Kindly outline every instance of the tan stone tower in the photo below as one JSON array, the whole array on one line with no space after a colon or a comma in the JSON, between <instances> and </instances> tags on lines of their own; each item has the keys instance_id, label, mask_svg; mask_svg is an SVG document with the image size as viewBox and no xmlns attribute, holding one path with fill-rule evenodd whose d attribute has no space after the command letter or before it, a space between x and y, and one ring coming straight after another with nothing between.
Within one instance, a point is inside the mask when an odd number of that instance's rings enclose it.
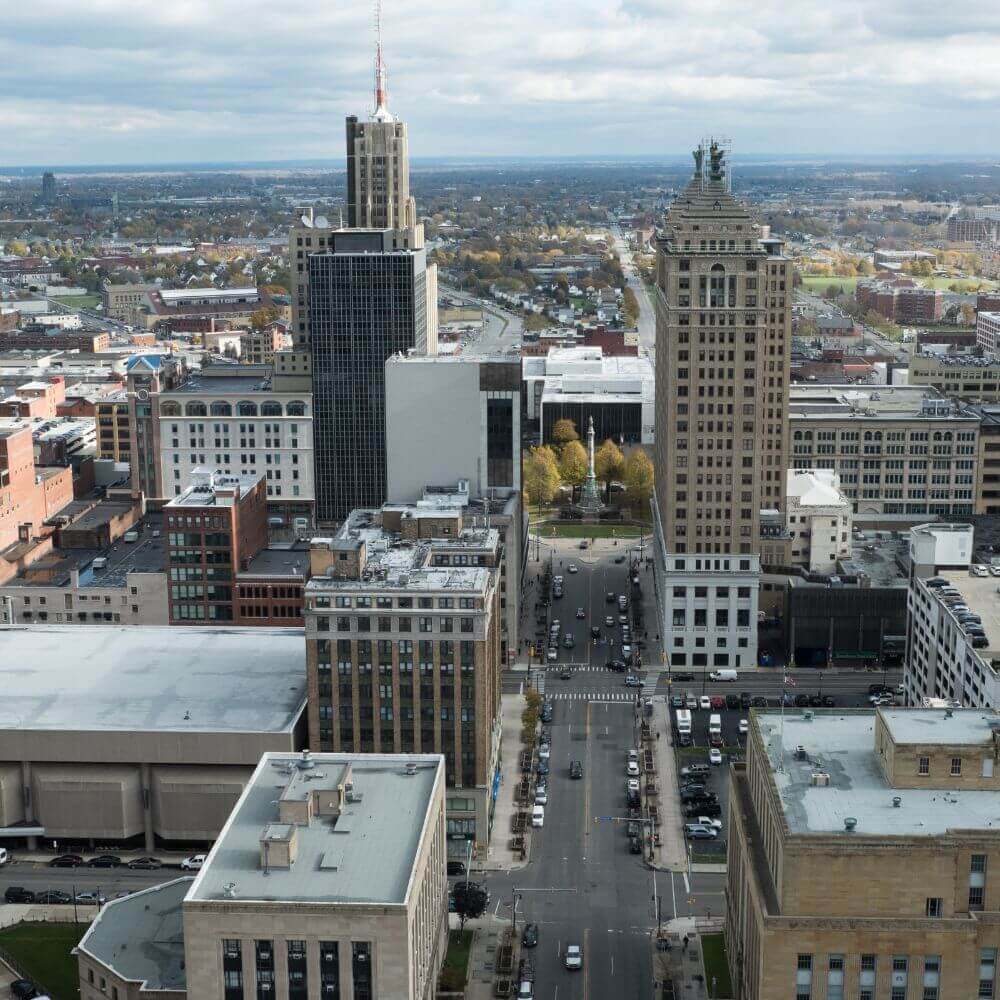
<instances>
[{"instance_id":1,"label":"tan stone tower","mask_svg":"<svg viewBox=\"0 0 1000 1000\"><path fill-rule=\"evenodd\" d=\"M745 206L731 195L723 149L715 142L696 149L694 177L670 208L657 244L656 309L656 497L663 547L667 553L760 554L760 509L783 508L787 446L788 394L792 271L779 240L770 239Z\"/></svg>"}]
</instances>

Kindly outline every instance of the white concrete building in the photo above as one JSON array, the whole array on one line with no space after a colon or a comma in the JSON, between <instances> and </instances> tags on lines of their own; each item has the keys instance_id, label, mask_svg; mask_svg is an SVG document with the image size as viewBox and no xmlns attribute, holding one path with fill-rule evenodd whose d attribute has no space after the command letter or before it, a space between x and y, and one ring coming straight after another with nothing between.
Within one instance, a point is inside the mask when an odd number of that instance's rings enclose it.
<instances>
[{"instance_id":1,"label":"white concrete building","mask_svg":"<svg viewBox=\"0 0 1000 1000\"><path fill-rule=\"evenodd\" d=\"M312 525L315 498L313 454L313 401L309 393L277 392L271 390L268 367L218 365L191 374L179 387L158 394L155 418L158 424L160 478L164 497L178 496L190 485L194 468L206 467L231 475L266 477L269 515L288 525L305 516Z\"/></svg>"},{"instance_id":2,"label":"white concrete building","mask_svg":"<svg viewBox=\"0 0 1000 1000\"><path fill-rule=\"evenodd\" d=\"M991 575L976 575L969 569L973 548L973 529L971 525L934 523L912 528L910 541L911 573L908 600L908 622L904 682L907 705L924 705L926 699L942 699L968 707L1000 707L1000 603L997 596L998 580Z\"/></svg>"},{"instance_id":3,"label":"white concrete building","mask_svg":"<svg viewBox=\"0 0 1000 1000\"><path fill-rule=\"evenodd\" d=\"M839 489L839 475L831 469L812 470L788 470L786 486L786 526L793 537L791 555L793 565L804 565L811 573L830 574L836 572L837 560L849 558L851 551L852 503Z\"/></svg>"},{"instance_id":4,"label":"white concrete building","mask_svg":"<svg viewBox=\"0 0 1000 1000\"><path fill-rule=\"evenodd\" d=\"M984 311L977 314L976 334L977 344L986 351L994 354L1000 352L1000 312L988 312Z\"/></svg>"},{"instance_id":5,"label":"white concrete building","mask_svg":"<svg viewBox=\"0 0 1000 1000\"><path fill-rule=\"evenodd\" d=\"M605 356L601 347L551 348L545 357L527 357L523 359L523 375L526 392L526 411L529 420L538 420L543 441L551 440L551 428L558 419L571 418L582 437L590 416L594 418L596 438L599 442L608 438L635 444L652 444L654 434L654 371L646 356Z\"/></svg>"}]
</instances>

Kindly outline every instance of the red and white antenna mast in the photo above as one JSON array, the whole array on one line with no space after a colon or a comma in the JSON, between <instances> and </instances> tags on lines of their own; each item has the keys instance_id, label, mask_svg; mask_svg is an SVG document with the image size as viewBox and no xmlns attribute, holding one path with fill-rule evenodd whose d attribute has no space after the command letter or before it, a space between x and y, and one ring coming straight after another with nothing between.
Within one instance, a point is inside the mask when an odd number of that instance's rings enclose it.
<instances>
[{"instance_id":1,"label":"red and white antenna mast","mask_svg":"<svg viewBox=\"0 0 1000 1000\"><path fill-rule=\"evenodd\" d=\"M374 92L375 108L373 117L378 120L392 120L387 108L387 94L386 71L382 55L382 0L374 0L374 20L376 48L374 74Z\"/></svg>"}]
</instances>

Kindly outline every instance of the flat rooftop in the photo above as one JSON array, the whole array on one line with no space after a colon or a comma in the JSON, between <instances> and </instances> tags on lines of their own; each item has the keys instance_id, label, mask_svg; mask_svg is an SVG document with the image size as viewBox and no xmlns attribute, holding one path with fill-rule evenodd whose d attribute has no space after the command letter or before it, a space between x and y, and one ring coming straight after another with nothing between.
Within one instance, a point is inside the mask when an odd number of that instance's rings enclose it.
<instances>
[{"instance_id":1,"label":"flat rooftop","mask_svg":"<svg viewBox=\"0 0 1000 1000\"><path fill-rule=\"evenodd\" d=\"M249 576L287 577L297 579L304 579L308 572L310 563L309 544L305 542L286 547L276 546L261 550L250 562L247 568L237 574L238 578Z\"/></svg>"},{"instance_id":2,"label":"flat rooftop","mask_svg":"<svg viewBox=\"0 0 1000 1000\"><path fill-rule=\"evenodd\" d=\"M443 756L430 754L313 754L311 771L300 770L301 756L267 753L252 776L187 897L190 902L229 899L224 887L234 883L235 899L243 901L308 902L387 905L405 903L417 853L437 782L444 782ZM267 873L262 870L260 841L266 829L270 835L282 835L278 800L300 801L315 791L333 789L346 778L348 765L356 801L347 801L339 816L314 816L307 825L296 825L297 855L289 869L270 867ZM408 775L406 764L416 765Z\"/></svg>"},{"instance_id":3,"label":"flat rooftop","mask_svg":"<svg viewBox=\"0 0 1000 1000\"><path fill-rule=\"evenodd\" d=\"M931 386L839 385L805 384L797 383L790 386L789 413L792 419L821 419L842 420L849 417L891 419L961 419L978 420L978 417L961 404L945 399ZM937 407L936 412L925 412L925 406Z\"/></svg>"},{"instance_id":4,"label":"flat rooftop","mask_svg":"<svg viewBox=\"0 0 1000 1000\"><path fill-rule=\"evenodd\" d=\"M0 627L0 691L0 728L34 730L226 732L284 733L293 730L306 701L305 647L302 629L56 625Z\"/></svg>"},{"instance_id":5,"label":"flat rooftop","mask_svg":"<svg viewBox=\"0 0 1000 1000\"><path fill-rule=\"evenodd\" d=\"M124 979L141 983L144 989L183 990L186 985L182 902L193 881L192 877L183 877L109 901L101 910L80 942L80 950L107 966Z\"/></svg>"},{"instance_id":6,"label":"flat rooftop","mask_svg":"<svg viewBox=\"0 0 1000 1000\"><path fill-rule=\"evenodd\" d=\"M172 511L182 507L195 507L232 506L232 498L227 495L223 498L218 496L218 490L231 490L234 486L238 487L240 499L249 494L262 479L262 474L244 475L237 475L215 471L204 467L197 467L192 470L192 484L179 495L171 499L164 507L164 511Z\"/></svg>"},{"instance_id":7,"label":"flat rooftop","mask_svg":"<svg viewBox=\"0 0 1000 1000\"><path fill-rule=\"evenodd\" d=\"M895 710L883 708L881 713L887 729L897 745L904 744L982 747L992 749L994 727L1000 727L1000 714L981 709L951 710L951 714L941 709L911 709Z\"/></svg>"},{"instance_id":8,"label":"flat rooftop","mask_svg":"<svg viewBox=\"0 0 1000 1000\"><path fill-rule=\"evenodd\" d=\"M243 394L258 391L270 391L270 373L268 365L268 372L258 372L256 368L249 369L255 374L226 374L208 371L193 371L181 385L161 394L161 399L169 398L177 394L200 394L204 393L221 394Z\"/></svg>"},{"instance_id":9,"label":"flat rooftop","mask_svg":"<svg viewBox=\"0 0 1000 1000\"><path fill-rule=\"evenodd\" d=\"M888 784L876 758L874 748L875 711L863 710L812 710L812 718L807 720L805 711L785 709L783 724L780 711L754 712L768 756L788 827L792 834L839 834L845 836L938 836L951 829L1000 829L1000 792L935 788L897 789ZM901 710L889 713L894 717L917 711L921 717L910 722L893 718L892 724L900 734L926 725L928 735L937 722L924 720L932 713L945 722L943 710ZM980 723L970 717L985 713L970 711L954 715L973 733L980 733ZM830 775L829 786L812 786L811 775L820 770ZM855 833L846 832L845 819L857 819ZM941 726L941 739L954 735L952 726ZM797 760L796 747L805 749L806 759ZM893 797L900 797L900 806L893 806Z\"/></svg>"}]
</instances>

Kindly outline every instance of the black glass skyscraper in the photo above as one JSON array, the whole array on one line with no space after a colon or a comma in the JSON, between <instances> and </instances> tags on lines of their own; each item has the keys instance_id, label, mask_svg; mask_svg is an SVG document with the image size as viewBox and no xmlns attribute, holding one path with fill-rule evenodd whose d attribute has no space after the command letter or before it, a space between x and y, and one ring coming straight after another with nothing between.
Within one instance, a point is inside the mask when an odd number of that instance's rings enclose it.
<instances>
[{"instance_id":1,"label":"black glass skyscraper","mask_svg":"<svg viewBox=\"0 0 1000 1000\"><path fill-rule=\"evenodd\" d=\"M424 250L393 250L390 230L352 230L331 232L326 247L308 258L309 278L310 343L314 400L314 441L317 517L319 523L341 521L356 507L379 507L386 499L385 391L384 363L392 354L414 350L424 352L427 344L426 263Z\"/></svg>"}]
</instances>

